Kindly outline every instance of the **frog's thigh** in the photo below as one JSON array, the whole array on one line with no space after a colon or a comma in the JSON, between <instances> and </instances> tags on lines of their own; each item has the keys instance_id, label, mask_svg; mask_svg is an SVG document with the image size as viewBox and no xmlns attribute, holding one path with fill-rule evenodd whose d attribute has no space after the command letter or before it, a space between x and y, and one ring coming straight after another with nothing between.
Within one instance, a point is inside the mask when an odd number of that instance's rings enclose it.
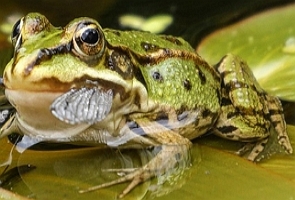
<instances>
[{"instance_id":1,"label":"frog's thigh","mask_svg":"<svg viewBox=\"0 0 295 200\"><path fill-rule=\"evenodd\" d=\"M221 77L221 113L216 125L215 130L216 134L229 139L243 141L256 141L266 137L269 135L270 120L267 117L268 110L264 92L260 87L255 78L252 72L245 62L234 56L229 54L223 58L217 67L217 69Z\"/></svg>"},{"instance_id":2,"label":"frog's thigh","mask_svg":"<svg viewBox=\"0 0 295 200\"><path fill-rule=\"evenodd\" d=\"M241 112L231 105L227 105L229 106L221 107L222 111L216 124L213 130L215 134L222 137L227 139L239 141L248 142L258 141L269 136L269 132L270 122L264 119L263 115L255 114L257 115L249 115L246 113Z\"/></svg>"}]
</instances>

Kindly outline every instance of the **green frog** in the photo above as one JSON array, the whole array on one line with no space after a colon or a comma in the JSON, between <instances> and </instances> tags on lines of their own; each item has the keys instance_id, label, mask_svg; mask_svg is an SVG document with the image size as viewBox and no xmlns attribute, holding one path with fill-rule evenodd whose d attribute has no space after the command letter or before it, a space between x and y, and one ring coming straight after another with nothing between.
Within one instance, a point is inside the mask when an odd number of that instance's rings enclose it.
<instances>
[{"instance_id":1,"label":"green frog","mask_svg":"<svg viewBox=\"0 0 295 200\"><path fill-rule=\"evenodd\" d=\"M122 197L131 191L134 187L159 173L174 167L179 160L186 159L192 144L191 140L208 132L212 132L226 139L256 144L247 159L254 161L263 149L271 130L275 130L275 134L280 145L289 153L293 151L288 138L282 107L278 98L267 94L259 85L246 63L234 55L229 54L223 57L219 63L214 66L210 65L196 53L194 49L182 38L165 35L156 35L148 32L102 29L96 20L84 17L75 19L63 28L53 26L46 17L38 13L30 13L18 21L14 26L11 37L14 48L14 56L6 66L3 76L6 97L15 108L16 112L1 129L0 136L3 137L13 132L17 132L36 141L74 142L92 145L101 144L117 148L160 147L158 154L142 167L132 171L114 181L80 191L81 193L124 182L131 181L120 195Z\"/></svg>"}]
</instances>

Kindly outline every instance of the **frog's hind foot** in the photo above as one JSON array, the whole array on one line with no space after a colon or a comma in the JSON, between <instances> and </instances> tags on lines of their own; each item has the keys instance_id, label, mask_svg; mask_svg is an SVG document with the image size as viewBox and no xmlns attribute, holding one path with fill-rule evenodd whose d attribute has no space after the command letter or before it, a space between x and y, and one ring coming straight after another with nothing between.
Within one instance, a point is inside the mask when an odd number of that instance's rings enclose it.
<instances>
[{"instance_id":1,"label":"frog's hind foot","mask_svg":"<svg viewBox=\"0 0 295 200\"><path fill-rule=\"evenodd\" d=\"M256 142L251 142L247 143L239 150L235 153L240 156L244 157L253 162L258 162L275 154L291 154L292 152L292 148L290 145L288 138L282 137L281 138L273 128L271 128L269 137L268 137ZM285 144L284 140L286 140Z\"/></svg>"},{"instance_id":2,"label":"frog's hind foot","mask_svg":"<svg viewBox=\"0 0 295 200\"><path fill-rule=\"evenodd\" d=\"M236 152L237 155L246 157L249 161L255 162L259 162L260 160L264 158L264 155L260 155L263 151L268 142L268 138L267 138L255 143L247 143L240 149Z\"/></svg>"}]
</instances>

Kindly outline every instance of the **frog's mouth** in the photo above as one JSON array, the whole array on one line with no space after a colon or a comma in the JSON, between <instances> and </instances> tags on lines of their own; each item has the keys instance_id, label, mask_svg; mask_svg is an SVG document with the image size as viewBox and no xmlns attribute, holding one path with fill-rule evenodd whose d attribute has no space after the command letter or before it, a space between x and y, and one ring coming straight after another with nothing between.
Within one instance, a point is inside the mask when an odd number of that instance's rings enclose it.
<instances>
[{"instance_id":1,"label":"frog's mouth","mask_svg":"<svg viewBox=\"0 0 295 200\"><path fill-rule=\"evenodd\" d=\"M42 135L42 137L50 137L50 135L60 135L60 137L68 137L80 133L82 129L86 129L94 123L93 119L78 121L78 123L74 123L70 120L61 120L59 113L57 117L52 114L52 104L55 100L71 91L73 89L100 89L104 93L111 91L113 95L112 100L106 101L113 104L116 108L121 107L123 103L129 102L129 98L133 98L137 95L132 95L131 91L134 87L132 80L126 81L115 72L108 70L93 70L93 76L84 73L84 75L74 78L72 81L64 82L57 78L48 77L42 78L37 81L31 81L34 79L30 77L15 77L19 74L9 74L9 78L5 83L6 88L5 91L7 98L16 109L18 114L20 123L22 123L22 127L30 134ZM103 120L102 118L110 111L106 111L104 115L98 119ZM30 75L34 75L33 71ZM98 107L99 108L105 108L105 107Z\"/></svg>"}]
</instances>

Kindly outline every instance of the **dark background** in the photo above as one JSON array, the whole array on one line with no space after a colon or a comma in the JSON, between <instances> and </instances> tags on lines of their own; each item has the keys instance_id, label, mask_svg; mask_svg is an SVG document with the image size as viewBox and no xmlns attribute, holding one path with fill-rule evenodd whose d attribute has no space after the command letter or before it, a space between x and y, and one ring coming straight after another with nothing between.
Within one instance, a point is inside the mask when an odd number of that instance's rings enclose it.
<instances>
[{"instance_id":1,"label":"dark background","mask_svg":"<svg viewBox=\"0 0 295 200\"><path fill-rule=\"evenodd\" d=\"M160 13L173 15L174 19L173 25L166 30L164 34L171 34L184 37L187 40L194 46L197 44L200 39L210 31L221 26L228 24L247 16L271 7L287 4L295 1L293 0L254 0L250 1L238 0L100 0L96 1L90 0L25 0L3 0L1 7L2 12L8 14L15 10L19 10L26 15L27 12L38 11L48 17L51 22L55 25L63 26L75 17L82 16L97 18L103 27L107 27L121 29L118 22L118 17L124 14L130 13L140 15L145 17L149 17Z\"/></svg>"}]
</instances>

